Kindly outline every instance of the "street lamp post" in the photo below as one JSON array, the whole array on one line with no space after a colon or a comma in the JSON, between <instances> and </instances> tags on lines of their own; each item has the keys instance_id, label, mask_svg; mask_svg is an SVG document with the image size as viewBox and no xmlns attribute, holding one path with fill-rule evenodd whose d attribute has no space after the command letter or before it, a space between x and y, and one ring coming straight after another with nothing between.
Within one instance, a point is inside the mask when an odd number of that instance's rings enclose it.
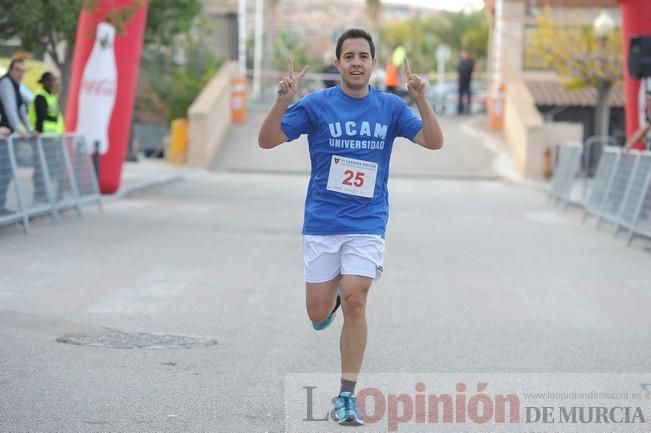
<instances>
[{"instance_id":1,"label":"street lamp post","mask_svg":"<svg viewBox=\"0 0 651 433\"><path fill-rule=\"evenodd\" d=\"M593 175L604 148L609 142L609 124L610 116L609 97L613 84L613 82L606 69L606 64L611 60L607 58L608 39L614 28L615 24L613 20L605 10L602 10L593 23L593 30L594 34L597 39L597 49L594 55L598 78L596 85L597 98L594 115L594 138L585 142L584 171L586 179Z\"/></svg>"},{"instance_id":2,"label":"street lamp post","mask_svg":"<svg viewBox=\"0 0 651 433\"><path fill-rule=\"evenodd\" d=\"M607 56L607 45L608 39L614 29L615 25L614 21L606 11L603 9L593 22L593 27L594 33L598 41L599 75L597 86L597 102L595 112L595 126L596 134L605 137L609 136L609 106L608 99L613 83L606 71L605 64L610 60L606 58Z\"/></svg>"}]
</instances>

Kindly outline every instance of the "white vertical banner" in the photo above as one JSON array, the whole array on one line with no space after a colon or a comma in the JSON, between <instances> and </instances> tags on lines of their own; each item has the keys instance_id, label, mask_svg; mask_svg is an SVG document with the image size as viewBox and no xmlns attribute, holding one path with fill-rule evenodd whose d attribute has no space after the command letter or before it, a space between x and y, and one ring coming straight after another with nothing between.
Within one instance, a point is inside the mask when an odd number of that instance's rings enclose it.
<instances>
[{"instance_id":1,"label":"white vertical banner","mask_svg":"<svg viewBox=\"0 0 651 433\"><path fill-rule=\"evenodd\" d=\"M492 57L492 64L493 68L491 76L492 85L490 90L493 97L496 97L499 93L499 89L502 82L502 64L503 32L503 5L504 0L496 0L495 5L495 20L494 33Z\"/></svg>"},{"instance_id":2,"label":"white vertical banner","mask_svg":"<svg viewBox=\"0 0 651 433\"><path fill-rule=\"evenodd\" d=\"M238 19L238 57L240 73L242 76L246 76L246 0L239 0Z\"/></svg>"},{"instance_id":3,"label":"white vertical banner","mask_svg":"<svg viewBox=\"0 0 651 433\"><path fill-rule=\"evenodd\" d=\"M252 91L254 99L259 99L261 92L261 73L262 65L263 43L263 30L264 0L256 0L255 19L255 36L254 59L253 82L253 87Z\"/></svg>"}]
</instances>

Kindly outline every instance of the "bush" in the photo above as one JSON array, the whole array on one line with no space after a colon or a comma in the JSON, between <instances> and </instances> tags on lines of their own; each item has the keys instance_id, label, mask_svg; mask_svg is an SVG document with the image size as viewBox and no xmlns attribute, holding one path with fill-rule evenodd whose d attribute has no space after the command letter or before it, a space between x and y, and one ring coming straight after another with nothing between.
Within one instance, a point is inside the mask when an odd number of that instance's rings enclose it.
<instances>
[{"instance_id":1,"label":"bush","mask_svg":"<svg viewBox=\"0 0 651 433\"><path fill-rule=\"evenodd\" d=\"M147 77L144 95L138 100L138 110L153 112L165 118L168 123L177 118L186 118L188 109L192 103L221 66L222 61L218 59L207 49L197 42L192 42L188 36L186 48L182 50L184 60L173 62L170 48L154 50L150 48L143 59Z\"/></svg>"}]
</instances>

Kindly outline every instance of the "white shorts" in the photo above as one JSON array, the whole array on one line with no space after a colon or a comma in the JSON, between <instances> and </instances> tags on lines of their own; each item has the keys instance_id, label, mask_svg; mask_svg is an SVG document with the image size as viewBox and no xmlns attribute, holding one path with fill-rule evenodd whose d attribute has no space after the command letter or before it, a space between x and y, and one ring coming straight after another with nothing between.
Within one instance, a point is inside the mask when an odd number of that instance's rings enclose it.
<instances>
[{"instance_id":1,"label":"white shorts","mask_svg":"<svg viewBox=\"0 0 651 433\"><path fill-rule=\"evenodd\" d=\"M358 275L375 279L379 278L383 269L385 241L381 236L377 235L303 235L305 270L304 268L305 281L311 283L319 283L329 281L340 275Z\"/></svg>"}]
</instances>

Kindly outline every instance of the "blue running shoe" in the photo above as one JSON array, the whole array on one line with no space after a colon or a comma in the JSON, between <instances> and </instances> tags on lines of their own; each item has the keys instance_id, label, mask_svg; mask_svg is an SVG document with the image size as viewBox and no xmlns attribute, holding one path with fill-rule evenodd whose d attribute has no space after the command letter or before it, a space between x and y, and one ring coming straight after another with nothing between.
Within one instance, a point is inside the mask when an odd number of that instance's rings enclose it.
<instances>
[{"instance_id":1,"label":"blue running shoe","mask_svg":"<svg viewBox=\"0 0 651 433\"><path fill-rule=\"evenodd\" d=\"M340 293L342 288L339 288L336 300L336 304L332 311L327 318L320 322L312 322L313 329L318 331L323 330L329 326L333 321L336 315L336 312L339 307L341 303Z\"/></svg>"},{"instance_id":2,"label":"blue running shoe","mask_svg":"<svg viewBox=\"0 0 651 433\"><path fill-rule=\"evenodd\" d=\"M340 425L346 425L355 426L364 425L363 419L359 411L357 403L357 399L351 392L341 392L334 400L334 407L333 409L334 417Z\"/></svg>"}]
</instances>

